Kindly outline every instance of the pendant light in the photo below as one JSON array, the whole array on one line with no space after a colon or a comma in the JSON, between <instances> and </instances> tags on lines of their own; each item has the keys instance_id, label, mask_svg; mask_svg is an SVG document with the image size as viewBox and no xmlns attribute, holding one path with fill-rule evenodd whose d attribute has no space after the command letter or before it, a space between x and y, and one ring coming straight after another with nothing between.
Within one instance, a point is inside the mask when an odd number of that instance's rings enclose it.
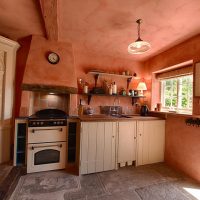
<instances>
[{"instance_id":1,"label":"pendant light","mask_svg":"<svg viewBox=\"0 0 200 200\"><path fill-rule=\"evenodd\" d=\"M128 52L131 54L141 54L147 52L151 47L149 43L145 41L143 41L140 37L140 25L142 22L141 18L140 20L139 18L136 22L138 25L138 37L136 41L132 43L128 46Z\"/></svg>"}]
</instances>

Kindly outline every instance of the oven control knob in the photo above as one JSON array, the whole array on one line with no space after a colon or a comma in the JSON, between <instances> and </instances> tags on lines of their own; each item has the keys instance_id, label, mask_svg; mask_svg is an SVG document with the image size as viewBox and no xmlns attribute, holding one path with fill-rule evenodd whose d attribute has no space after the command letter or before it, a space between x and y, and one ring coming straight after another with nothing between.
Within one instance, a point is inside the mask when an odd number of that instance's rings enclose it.
<instances>
[{"instance_id":1,"label":"oven control knob","mask_svg":"<svg viewBox=\"0 0 200 200\"><path fill-rule=\"evenodd\" d=\"M53 124L56 125L57 124L54 120Z\"/></svg>"},{"instance_id":2,"label":"oven control knob","mask_svg":"<svg viewBox=\"0 0 200 200\"><path fill-rule=\"evenodd\" d=\"M37 125L41 124L39 123L41 122L37 122Z\"/></svg>"},{"instance_id":3,"label":"oven control knob","mask_svg":"<svg viewBox=\"0 0 200 200\"><path fill-rule=\"evenodd\" d=\"M58 120L57 124L59 125L60 123Z\"/></svg>"},{"instance_id":4,"label":"oven control knob","mask_svg":"<svg viewBox=\"0 0 200 200\"><path fill-rule=\"evenodd\" d=\"M43 122L39 123L42 125L45 123Z\"/></svg>"},{"instance_id":5,"label":"oven control knob","mask_svg":"<svg viewBox=\"0 0 200 200\"><path fill-rule=\"evenodd\" d=\"M63 125L63 121L61 121L60 124Z\"/></svg>"},{"instance_id":6,"label":"oven control knob","mask_svg":"<svg viewBox=\"0 0 200 200\"><path fill-rule=\"evenodd\" d=\"M36 122L32 122L33 125L36 125Z\"/></svg>"}]
</instances>

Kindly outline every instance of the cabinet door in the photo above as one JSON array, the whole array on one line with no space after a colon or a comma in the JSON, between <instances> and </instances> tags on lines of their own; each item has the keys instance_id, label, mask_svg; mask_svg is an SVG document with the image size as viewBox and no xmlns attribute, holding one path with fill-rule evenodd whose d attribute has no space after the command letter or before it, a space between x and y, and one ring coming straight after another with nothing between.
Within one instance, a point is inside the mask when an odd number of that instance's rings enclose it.
<instances>
[{"instance_id":1,"label":"cabinet door","mask_svg":"<svg viewBox=\"0 0 200 200\"><path fill-rule=\"evenodd\" d=\"M82 128L81 135L80 156L80 161L81 165L80 168L80 173L82 174L86 174L103 171L110 170L115 168L115 153L115 149L116 123L114 122L85 122L81 123Z\"/></svg>"},{"instance_id":2,"label":"cabinet door","mask_svg":"<svg viewBox=\"0 0 200 200\"><path fill-rule=\"evenodd\" d=\"M105 123L103 122L98 122L97 125L97 135L96 140L97 138L96 146L97 144L96 151L96 172L99 172L104 171L104 151L105 135L104 131L105 129Z\"/></svg>"},{"instance_id":3,"label":"cabinet door","mask_svg":"<svg viewBox=\"0 0 200 200\"><path fill-rule=\"evenodd\" d=\"M152 121L151 125L151 129L149 143L149 163L163 162L164 160L164 156L165 138L165 121L163 120L154 120L156 121Z\"/></svg>"},{"instance_id":4,"label":"cabinet door","mask_svg":"<svg viewBox=\"0 0 200 200\"><path fill-rule=\"evenodd\" d=\"M116 122L105 122L105 129L104 135L105 133L104 150L104 171L109 170L115 169L116 159L116 124L117 126Z\"/></svg>"},{"instance_id":5,"label":"cabinet door","mask_svg":"<svg viewBox=\"0 0 200 200\"><path fill-rule=\"evenodd\" d=\"M164 161L164 156L165 136L165 121L163 120L154 120L150 121L138 121L137 124L137 160L136 164L139 165L151 164L152 163L160 162Z\"/></svg>"},{"instance_id":6,"label":"cabinet door","mask_svg":"<svg viewBox=\"0 0 200 200\"><path fill-rule=\"evenodd\" d=\"M136 144L136 121L125 121L123 122L119 122L119 126L118 145L118 163L122 163L131 162L135 160L136 158L136 150L135 152Z\"/></svg>"},{"instance_id":7,"label":"cabinet door","mask_svg":"<svg viewBox=\"0 0 200 200\"><path fill-rule=\"evenodd\" d=\"M148 164L149 160L149 146L148 148L149 142L148 125L146 122L147 121L138 121L137 124L137 152L136 165L141 165Z\"/></svg>"},{"instance_id":8,"label":"cabinet door","mask_svg":"<svg viewBox=\"0 0 200 200\"><path fill-rule=\"evenodd\" d=\"M88 144L89 130L89 123L85 122L83 123L81 123L81 134L80 139L81 137L80 146L80 174L87 174L88 172L88 146L89 142Z\"/></svg>"}]
</instances>

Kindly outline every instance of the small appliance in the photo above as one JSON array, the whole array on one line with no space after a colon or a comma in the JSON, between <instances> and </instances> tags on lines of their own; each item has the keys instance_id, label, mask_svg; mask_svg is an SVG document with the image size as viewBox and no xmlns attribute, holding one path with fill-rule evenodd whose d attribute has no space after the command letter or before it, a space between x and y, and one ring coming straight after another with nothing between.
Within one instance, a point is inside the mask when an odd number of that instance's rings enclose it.
<instances>
[{"instance_id":1,"label":"small appliance","mask_svg":"<svg viewBox=\"0 0 200 200\"><path fill-rule=\"evenodd\" d=\"M142 105L140 111L141 116L147 116L149 111L148 106L146 105Z\"/></svg>"}]
</instances>

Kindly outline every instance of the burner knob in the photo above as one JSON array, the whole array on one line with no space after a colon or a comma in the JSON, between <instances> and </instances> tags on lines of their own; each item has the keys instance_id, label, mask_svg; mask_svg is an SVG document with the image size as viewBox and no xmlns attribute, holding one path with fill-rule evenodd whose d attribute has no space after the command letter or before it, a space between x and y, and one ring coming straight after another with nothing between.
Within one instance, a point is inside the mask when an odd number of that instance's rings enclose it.
<instances>
[{"instance_id":1,"label":"burner knob","mask_svg":"<svg viewBox=\"0 0 200 200\"><path fill-rule=\"evenodd\" d=\"M54 120L53 124L56 125L57 124Z\"/></svg>"},{"instance_id":2,"label":"burner knob","mask_svg":"<svg viewBox=\"0 0 200 200\"><path fill-rule=\"evenodd\" d=\"M61 121L60 124L63 125L63 121Z\"/></svg>"},{"instance_id":3,"label":"burner knob","mask_svg":"<svg viewBox=\"0 0 200 200\"><path fill-rule=\"evenodd\" d=\"M60 123L58 120L57 124L59 125Z\"/></svg>"},{"instance_id":4,"label":"burner knob","mask_svg":"<svg viewBox=\"0 0 200 200\"><path fill-rule=\"evenodd\" d=\"M43 122L39 123L42 125L45 123Z\"/></svg>"},{"instance_id":5,"label":"burner knob","mask_svg":"<svg viewBox=\"0 0 200 200\"><path fill-rule=\"evenodd\" d=\"M37 122L37 125L41 124L39 123L41 122Z\"/></svg>"},{"instance_id":6,"label":"burner knob","mask_svg":"<svg viewBox=\"0 0 200 200\"><path fill-rule=\"evenodd\" d=\"M33 125L36 125L36 122L32 122Z\"/></svg>"}]
</instances>

